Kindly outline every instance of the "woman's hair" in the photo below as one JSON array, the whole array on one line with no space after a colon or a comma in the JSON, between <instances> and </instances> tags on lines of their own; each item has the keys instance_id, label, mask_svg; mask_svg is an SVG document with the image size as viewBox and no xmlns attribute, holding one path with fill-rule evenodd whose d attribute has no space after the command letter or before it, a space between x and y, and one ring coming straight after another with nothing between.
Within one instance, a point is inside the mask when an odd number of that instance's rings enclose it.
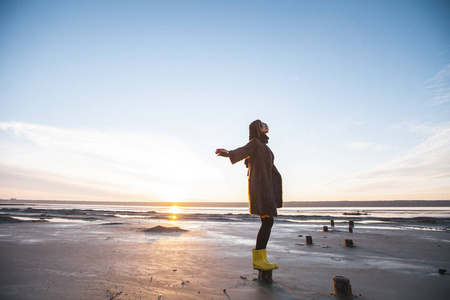
<instances>
[{"instance_id":1,"label":"woman's hair","mask_svg":"<svg viewBox=\"0 0 450 300\"><path fill-rule=\"evenodd\" d=\"M260 119L253 121L249 126L249 140L253 139L254 138L258 138L262 143L267 144L269 139L267 135L263 133L261 133L261 129L262 123Z\"/></svg>"},{"instance_id":2,"label":"woman's hair","mask_svg":"<svg viewBox=\"0 0 450 300\"><path fill-rule=\"evenodd\" d=\"M249 140L251 140L255 138L259 139L262 143L267 144L269 139L267 135L266 134L261 132L261 130L262 122L259 120L254 120L249 126ZM244 162L247 168L248 168L249 161L248 157Z\"/></svg>"},{"instance_id":3,"label":"woman's hair","mask_svg":"<svg viewBox=\"0 0 450 300\"><path fill-rule=\"evenodd\" d=\"M263 123L259 120L254 120L249 126L249 140L253 139L254 138L260 138L261 132L260 133L261 123Z\"/></svg>"}]
</instances>

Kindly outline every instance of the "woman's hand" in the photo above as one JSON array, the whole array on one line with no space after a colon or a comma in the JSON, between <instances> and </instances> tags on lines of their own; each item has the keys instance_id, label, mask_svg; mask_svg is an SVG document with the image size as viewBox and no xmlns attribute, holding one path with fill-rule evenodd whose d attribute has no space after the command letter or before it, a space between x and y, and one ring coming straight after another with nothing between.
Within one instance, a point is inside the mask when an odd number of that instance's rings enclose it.
<instances>
[{"instance_id":1,"label":"woman's hand","mask_svg":"<svg viewBox=\"0 0 450 300\"><path fill-rule=\"evenodd\" d=\"M215 154L219 156L229 157L227 156L229 156L229 152L227 150L223 149L216 149Z\"/></svg>"}]
</instances>

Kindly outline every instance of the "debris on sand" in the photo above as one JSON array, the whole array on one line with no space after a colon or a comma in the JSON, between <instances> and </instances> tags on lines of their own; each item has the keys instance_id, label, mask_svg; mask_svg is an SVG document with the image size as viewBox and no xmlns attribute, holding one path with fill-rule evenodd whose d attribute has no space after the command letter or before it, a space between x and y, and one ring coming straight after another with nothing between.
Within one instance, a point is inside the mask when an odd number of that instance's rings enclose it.
<instances>
[{"instance_id":1,"label":"debris on sand","mask_svg":"<svg viewBox=\"0 0 450 300\"><path fill-rule=\"evenodd\" d=\"M106 292L106 297L108 300L112 300L117 297L121 295L123 292L124 291L117 292L117 293L108 289Z\"/></svg>"},{"instance_id":2,"label":"debris on sand","mask_svg":"<svg viewBox=\"0 0 450 300\"><path fill-rule=\"evenodd\" d=\"M183 281L181 284L183 288L186 284L190 284L190 281Z\"/></svg>"},{"instance_id":3,"label":"debris on sand","mask_svg":"<svg viewBox=\"0 0 450 300\"><path fill-rule=\"evenodd\" d=\"M159 233L176 232L186 232L189 230L182 229L178 227L166 227L158 225L159 226L157 226L143 230L145 231L143 232Z\"/></svg>"}]
</instances>

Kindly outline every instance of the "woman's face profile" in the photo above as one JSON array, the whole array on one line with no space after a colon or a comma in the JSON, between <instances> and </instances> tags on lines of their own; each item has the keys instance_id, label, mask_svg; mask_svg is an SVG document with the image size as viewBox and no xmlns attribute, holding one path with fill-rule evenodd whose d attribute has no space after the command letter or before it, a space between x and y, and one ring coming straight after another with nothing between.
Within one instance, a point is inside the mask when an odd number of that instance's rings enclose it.
<instances>
[{"instance_id":1,"label":"woman's face profile","mask_svg":"<svg viewBox=\"0 0 450 300\"><path fill-rule=\"evenodd\" d=\"M261 126L260 131L261 133L268 134L269 132L269 128L267 124L263 122L261 122Z\"/></svg>"}]
</instances>

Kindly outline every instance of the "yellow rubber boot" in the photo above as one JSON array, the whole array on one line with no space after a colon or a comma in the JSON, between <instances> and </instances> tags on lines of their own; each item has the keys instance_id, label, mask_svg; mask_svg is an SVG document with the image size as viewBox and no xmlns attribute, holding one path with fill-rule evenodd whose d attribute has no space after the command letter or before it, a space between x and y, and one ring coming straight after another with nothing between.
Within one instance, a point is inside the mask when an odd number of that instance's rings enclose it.
<instances>
[{"instance_id":1,"label":"yellow rubber boot","mask_svg":"<svg viewBox=\"0 0 450 300\"><path fill-rule=\"evenodd\" d=\"M278 269L278 268L277 264L273 263L271 263L268 261L266 249L262 249L263 251L264 258L267 263L270 264L274 265L274 269Z\"/></svg>"},{"instance_id":2,"label":"yellow rubber boot","mask_svg":"<svg viewBox=\"0 0 450 300\"><path fill-rule=\"evenodd\" d=\"M264 251L265 249L258 250L254 249L252 249L253 259L252 263L253 267L253 269L264 270L272 270L276 268L274 264L271 264L266 261L264 255Z\"/></svg>"}]
</instances>

